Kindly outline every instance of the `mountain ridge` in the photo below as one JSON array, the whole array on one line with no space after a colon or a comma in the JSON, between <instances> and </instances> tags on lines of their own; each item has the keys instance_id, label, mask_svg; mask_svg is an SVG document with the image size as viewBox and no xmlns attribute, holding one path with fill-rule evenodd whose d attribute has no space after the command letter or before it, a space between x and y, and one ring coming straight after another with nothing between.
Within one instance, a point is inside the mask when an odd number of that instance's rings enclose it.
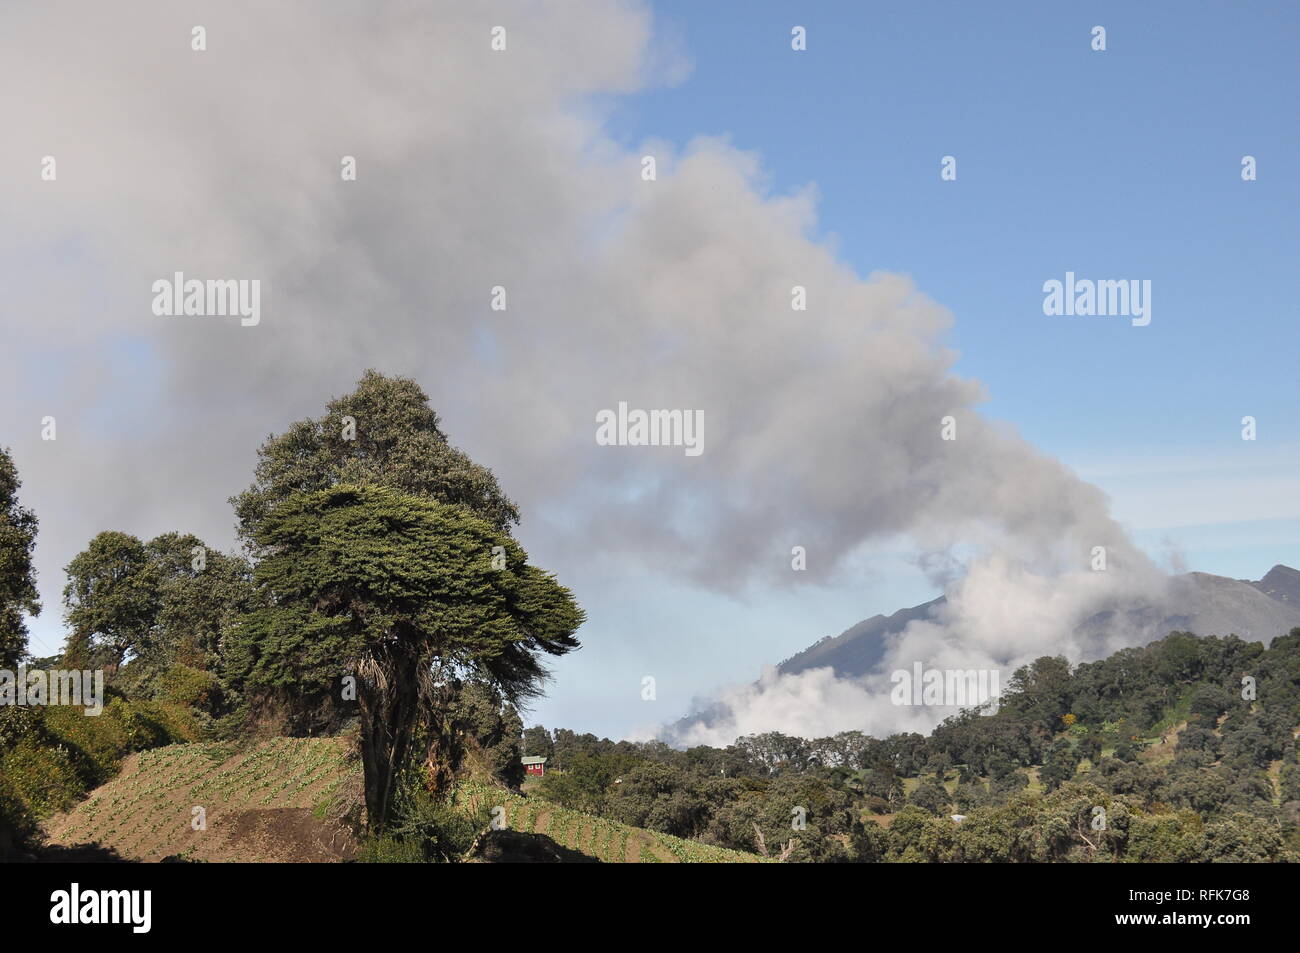
<instances>
[{"instance_id":1,"label":"mountain ridge","mask_svg":"<svg viewBox=\"0 0 1300 953\"><path fill-rule=\"evenodd\" d=\"M1085 620L1075 631L1096 644L1105 644L1107 634L1120 626L1138 634L1131 644L1146 645L1176 631L1191 631L1200 636L1235 635L1244 640L1271 643L1274 638L1300 626L1300 570L1278 563L1259 580L1243 580L1194 571L1170 577L1169 604L1178 608L1176 612L1163 611L1152 605L1116 612L1100 612ZM831 668L838 678L856 679L872 671L883 661L889 639L904 631L910 623L935 617L947 600L942 595L927 602L895 611L889 615L877 614L859 622L835 636L826 636L774 666L779 675L792 675L820 668ZM709 725L726 720L730 707L723 701L712 699L696 705L690 713L665 727L662 737L683 738L695 724Z\"/></svg>"},{"instance_id":2,"label":"mountain ridge","mask_svg":"<svg viewBox=\"0 0 1300 953\"><path fill-rule=\"evenodd\" d=\"M1260 581L1242 580L1194 571L1171 578L1171 599L1181 610L1170 614L1148 607L1124 613L1124 623L1141 629L1151 642L1174 630L1194 631L1199 635L1236 635L1248 641L1271 639L1300 625L1300 571L1278 563ZM888 616L877 614L852 626L839 635L823 639L782 661L776 668L781 674L794 674L814 668L830 666L838 677L856 678L872 670L883 658L886 639L903 631L912 622L933 617L947 599L942 595L931 601L897 611ZM1100 635L1116 621L1113 611L1092 616L1079 627L1089 635Z\"/></svg>"}]
</instances>

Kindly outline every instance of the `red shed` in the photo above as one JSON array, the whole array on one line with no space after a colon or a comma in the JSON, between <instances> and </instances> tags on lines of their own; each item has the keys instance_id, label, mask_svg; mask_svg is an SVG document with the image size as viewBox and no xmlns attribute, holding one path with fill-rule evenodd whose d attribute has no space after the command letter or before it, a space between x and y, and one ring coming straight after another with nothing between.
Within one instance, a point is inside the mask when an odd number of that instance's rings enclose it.
<instances>
[{"instance_id":1,"label":"red shed","mask_svg":"<svg viewBox=\"0 0 1300 953\"><path fill-rule=\"evenodd\" d=\"M525 766L526 774L530 775L543 776L545 773L545 764L548 759L544 756L524 756L521 760L523 765Z\"/></svg>"}]
</instances>

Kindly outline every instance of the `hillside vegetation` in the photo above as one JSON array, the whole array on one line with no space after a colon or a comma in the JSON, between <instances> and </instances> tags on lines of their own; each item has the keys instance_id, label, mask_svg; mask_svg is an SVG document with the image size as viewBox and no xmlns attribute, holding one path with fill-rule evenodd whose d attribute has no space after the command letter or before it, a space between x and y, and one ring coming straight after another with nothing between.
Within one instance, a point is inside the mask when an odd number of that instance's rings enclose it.
<instances>
[{"instance_id":1,"label":"hillside vegetation","mask_svg":"<svg viewBox=\"0 0 1300 953\"><path fill-rule=\"evenodd\" d=\"M184 704L165 701L110 697L101 715L87 718L78 707L0 706L0 859L11 849L14 840L24 841L34 836L43 820L72 807L93 788L110 780L133 753L173 743L197 741L202 731L198 713Z\"/></svg>"},{"instance_id":2,"label":"hillside vegetation","mask_svg":"<svg viewBox=\"0 0 1300 953\"><path fill-rule=\"evenodd\" d=\"M333 862L357 859L359 843L351 823L360 789L360 766L344 738L276 738L237 751L223 744L175 744L127 756L120 773L66 813L53 816L46 822L46 846L72 850L92 846L105 855L135 861L250 862ZM635 828L467 778L458 786L453 798L468 818L500 806L506 829L483 832L467 860L633 863L754 862L763 858ZM197 823L195 808L202 808L202 823Z\"/></svg>"},{"instance_id":3,"label":"hillside vegetation","mask_svg":"<svg viewBox=\"0 0 1300 953\"><path fill-rule=\"evenodd\" d=\"M1226 861L1268 862L1300 860L1300 763L1296 741L1300 717L1300 634L1300 628L1263 644L1176 632L1148 646L1125 649L1104 660L1073 666L1064 659L1045 657L1015 672L996 712L972 709L948 719L927 736L909 732L876 739L856 730L809 740L774 732L741 738L727 748L696 747L682 752L659 743L614 742L538 726L525 731L527 753L550 758L540 791L548 798L574 808L695 841L753 852L783 844L791 861L889 862Z\"/></svg>"},{"instance_id":4,"label":"hillside vegetation","mask_svg":"<svg viewBox=\"0 0 1300 953\"><path fill-rule=\"evenodd\" d=\"M717 847L627 825L595 815L563 807L534 794L525 796L499 788L468 785L462 790L478 804L500 808L507 827L504 831L495 831L486 838L483 854L492 859L497 845L505 844L495 859L523 859L512 855L528 848L508 833L542 838L581 856L569 857L560 852L554 860L596 860L607 863L738 863L762 862L764 858L755 854Z\"/></svg>"},{"instance_id":5,"label":"hillside vegetation","mask_svg":"<svg viewBox=\"0 0 1300 953\"><path fill-rule=\"evenodd\" d=\"M72 850L84 845L131 860L754 862L783 856L790 861L924 862L977 861L1286 861L1300 858L1300 765L1295 744L1300 717L1300 634L1299 630L1270 645L1180 634L1079 667L1046 657L1015 674L996 715L972 711L948 720L928 736L909 734L876 739L855 731L812 741L773 733L742 738L727 748L675 750L659 743L612 742L563 730L528 729L520 740L485 696L476 707L466 766L445 801L430 801L418 768L403 776L399 827L380 836L366 835L354 735L174 744L175 737L197 729L182 707L114 699L99 719L57 709L8 711L2 721L26 720L2 756L5 789L45 824L46 847ZM548 755L548 775L524 794L515 788L520 750ZM107 781L79 800L95 780Z\"/></svg>"}]
</instances>

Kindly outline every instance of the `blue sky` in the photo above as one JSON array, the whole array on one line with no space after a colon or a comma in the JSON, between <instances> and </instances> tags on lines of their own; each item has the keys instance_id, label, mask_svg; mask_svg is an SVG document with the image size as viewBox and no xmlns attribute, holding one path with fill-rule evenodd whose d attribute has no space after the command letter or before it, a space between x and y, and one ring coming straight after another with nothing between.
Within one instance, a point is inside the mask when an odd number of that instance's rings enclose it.
<instances>
[{"instance_id":1,"label":"blue sky","mask_svg":"<svg viewBox=\"0 0 1300 953\"><path fill-rule=\"evenodd\" d=\"M1295 406L1296 297L1288 277L1300 254L1299 126L1293 116L1300 97L1300 9L1294 4L820 4L792 15L789 3L713 4L661 2L654 7L681 37L694 69L684 84L621 102L610 125L631 141L659 135L681 144L698 134L716 134L761 154L775 192L814 183L820 194L820 226L858 271L900 271L953 311L960 372L988 383L990 413L1015 422L1032 441L1052 453L1100 452L1149 456L1186 445L1232 452L1243 413L1261 418L1261 443L1294 443L1300 435ZM1151 278L1155 320L1142 330L1113 319L1043 318L1041 283L1070 269L1082 276ZM808 51L792 54L788 30L795 21L808 29ZM1259 159L1259 180L1242 182L1239 162L1246 153ZM957 157L958 181L941 182L938 173L941 155ZM1097 23L1107 27L1108 50L1090 50L1090 29Z\"/></svg>"},{"instance_id":2,"label":"blue sky","mask_svg":"<svg viewBox=\"0 0 1300 953\"><path fill-rule=\"evenodd\" d=\"M620 103L610 126L632 140L657 134L681 144L698 134L726 135L736 146L760 153L775 192L814 183L820 195L820 227L856 269L904 272L956 316L951 342L962 356L956 370L987 384L989 414L1015 423L1032 442L1081 469L1113 470L1166 458L1192 470L1270 460L1300 441L1300 417L1296 413L1296 294L1289 277L1300 257L1299 125L1293 119L1300 92L1300 8L1293 4L827 4L794 17L786 3L754 3L740 17L732 4L655 3L690 55L694 67L686 82ZM1042 282L1071 270L1079 276L1149 278L1153 283L1153 322L1140 329L1121 319L1042 316ZM794 55L787 42L793 21L808 28L808 51ZM1240 417L1249 414L1260 420L1256 445L1240 441ZM1259 180L1242 182L1239 162L1248 153L1258 160ZM1107 51L1090 50L1090 30L1097 23L1107 28ZM958 159L957 181L939 180L942 155Z\"/></svg>"},{"instance_id":3,"label":"blue sky","mask_svg":"<svg viewBox=\"0 0 1300 953\"><path fill-rule=\"evenodd\" d=\"M1291 278L1300 255L1300 128L1294 118L1300 95L1300 8L1294 4L998 3L823 4L656 2L657 28L690 59L685 81L612 103L609 130L628 145L661 138L681 147L698 135L717 135L760 155L774 193L815 185L820 197L818 230L858 272L899 271L953 312L957 371L986 384L988 414L1014 424L1029 440L1103 488L1140 545L1164 564L1233 576L1257 578L1278 561L1300 566L1300 415L1296 414L1297 300ZM674 619L619 616L618 627L645 633L647 671L660 661L656 643L720 647L699 665L742 681L756 675L755 658L775 663L796 649L879 611L886 613L937 595L901 549L848 590L765 596L760 606L673 591ZM1080 277L1151 279L1152 324L1135 328L1123 317L1044 317L1042 283L1071 269ZM590 731L646 721L625 686L611 686ZM535 712L546 723L576 725L590 718L556 695ZM558 672L597 675L586 651L560 664ZM807 28L807 52L790 51L790 28ZM943 155L957 157L957 181L940 181ZM1242 441L1240 419L1257 417L1258 440ZM1256 156L1258 180L1241 180L1242 156ZM607 621L599 599L588 604L593 632ZM1107 51L1089 48L1094 25L1107 28ZM719 628L744 635L718 640Z\"/></svg>"}]
</instances>

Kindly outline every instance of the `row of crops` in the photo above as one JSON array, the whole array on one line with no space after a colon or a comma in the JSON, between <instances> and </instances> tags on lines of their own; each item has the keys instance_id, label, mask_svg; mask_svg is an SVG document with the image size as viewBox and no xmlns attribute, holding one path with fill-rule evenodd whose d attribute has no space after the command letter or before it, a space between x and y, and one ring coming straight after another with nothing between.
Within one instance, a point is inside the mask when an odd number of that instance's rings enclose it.
<instances>
[{"instance_id":1,"label":"row of crops","mask_svg":"<svg viewBox=\"0 0 1300 953\"><path fill-rule=\"evenodd\" d=\"M251 809L280 808L314 808L326 803L335 790L360 767L347 759L344 745L335 738L302 739L276 738L242 750L218 744L177 744L138 753L121 774L61 819L52 839L61 844L97 843L112 847L125 857L152 859L199 850L210 835L195 828L195 808L202 808L209 832L220 835L220 816ZM542 834L563 847L606 862L729 863L763 861L760 857L633 827L555 804L534 796L524 796L483 782L465 781L457 792L476 806L494 808L507 827L528 834Z\"/></svg>"},{"instance_id":2,"label":"row of crops","mask_svg":"<svg viewBox=\"0 0 1300 953\"><path fill-rule=\"evenodd\" d=\"M325 799L354 767L347 764L338 739L281 739L267 741L241 752L216 744L178 744L141 752L120 776L73 810L55 832L58 843L71 844L93 842L115 847L123 856L164 855L195 841L201 832L195 828L198 807L206 825L220 812L250 808L281 807L311 807Z\"/></svg>"},{"instance_id":3,"label":"row of crops","mask_svg":"<svg viewBox=\"0 0 1300 953\"><path fill-rule=\"evenodd\" d=\"M460 794L478 804L503 808L504 821L509 828L525 833L543 834L559 844L605 862L682 863L731 863L760 862L764 859L753 854L708 845L626 825L601 817L562 807L533 795L525 796L487 785L467 783L461 786Z\"/></svg>"}]
</instances>

